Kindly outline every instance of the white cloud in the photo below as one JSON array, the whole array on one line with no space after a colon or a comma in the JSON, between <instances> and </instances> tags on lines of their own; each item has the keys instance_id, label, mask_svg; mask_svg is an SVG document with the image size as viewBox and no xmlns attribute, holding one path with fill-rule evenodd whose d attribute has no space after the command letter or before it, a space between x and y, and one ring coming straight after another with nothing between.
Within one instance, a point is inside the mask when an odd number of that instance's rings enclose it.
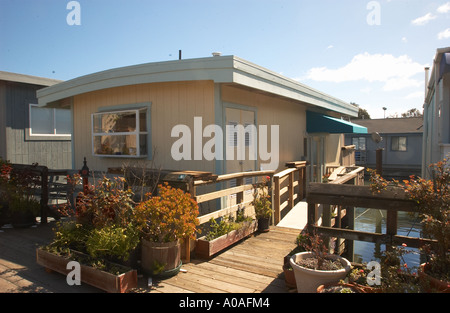
<instances>
[{"instance_id":1,"label":"white cloud","mask_svg":"<svg viewBox=\"0 0 450 313\"><path fill-rule=\"evenodd\" d=\"M438 39L440 40L450 38L450 28L447 28L447 29L443 31L438 34Z\"/></svg>"},{"instance_id":2,"label":"white cloud","mask_svg":"<svg viewBox=\"0 0 450 313\"><path fill-rule=\"evenodd\" d=\"M446 13L450 12L450 2L447 2L447 3L439 7L437 10L438 13Z\"/></svg>"},{"instance_id":3,"label":"white cloud","mask_svg":"<svg viewBox=\"0 0 450 313\"><path fill-rule=\"evenodd\" d=\"M404 43L407 43L408 41L406 37L402 37L401 41Z\"/></svg>"},{"instance_id":4,"label":"white cloud","mask_svg":"<svg viewBox=\"0 0 450 313\"><path fill-rule=\"evenodd\" d=\"M417 91L419 92L415 92L408 95L403 98L407 99L411 99L422 98L425 96L425 92L423 92Z\"/></svg>"},{"instance_id":5,"label":"white cloud","mask_svg":"<svg viewBox=\"0 0 450 313\"><path fill-rule=\"evenodd\" d=\"M427 24L428 22L437 18L438 17L430 13L427 13L427 14L412 21L411 23L414 25L421 26Z\"/></svg>"},{"instance_id":6,"label":"white cloud","mask_svg":"<svg viewBox=\"0 0 450 313\"><path fill-rule=\"evenodd\" d=\"M388 91L398 90L411 87L416 87L420 86L422 82L413 78L417 74L423 72L424 66L416 62L413 62L411 58L406 55L396 57L389 54L371 54L367 53L357 55L346 65L337 69L329 69L325 67L311 68L307 75L307 79L318 81L336 82L337 83L353 81L357 81L380 82L384 83L383 90Z\"/></svg>"}]
</instances>

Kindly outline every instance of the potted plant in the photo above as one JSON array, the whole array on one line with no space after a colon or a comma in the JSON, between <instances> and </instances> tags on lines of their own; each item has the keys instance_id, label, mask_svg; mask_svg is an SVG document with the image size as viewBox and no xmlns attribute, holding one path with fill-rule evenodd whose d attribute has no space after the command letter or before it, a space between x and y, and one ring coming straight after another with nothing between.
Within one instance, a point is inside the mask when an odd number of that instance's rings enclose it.
<instances>
[{"instance_id":1,"label":"potted plant","mask_svg":"<svg viewBox=\"0 0 450 313\"><path fill-rule=\"evenodd\" d=\"M58 223L55 229L55 236L52 242L47 246L37 249L37 262L49 269L62 273L67 274L65 266L71 259L81 263L81 280L94 286L110 292L125 292L137 286L137 271L129 266L135 264L128 262L140 243L140 235L138 225L135 220L133 207L132 194L130 190L124 189L125 181L119 178L112 180L105 177L95 186L89 186L87 191L80 194L77 203L77 211L74 220L69 205L64 212L68 215L69 219Z\"/></svg>"},{"instance_id":2,"label":"potted plant","mask_svg":"<svg viewBox=\"0 0 450 313\"><path fill-rule=\"evenodd\" d=\"M36 224L36 217L38 216L40 208L40 204L37 200L33 198L20 195L16 195L10 198L9 205L9 211L10 215L11 225L16 228L26 228L32 226Z\"/></svg>"},{"instance_id":3,"label":"potted plant","mask_svg":"<svg viewBox=\"0 0 450 313\"><path fill-rule=\"evenodd\" d=\"M199 214L198 205L193 198L182 190L174 188L165 183L159 186L159 196L148 195L148 199L138 204L135 209L137 218L142 234L141 261L141 265L144 271L151 275L168 276L176 274L181 266L180 240L190 238L195 239L195 235L199 223L198 216Z\"/></svg>"},{"instance_id":4,"label":"potted plant","mask_svg":"<svg viewBox=\"0 0 450 313\"><path fill-rule=\"evenodd\" d=\"M438 244L426 245L421 248L428 260L420 266L418 272L423 288L428 291L450 292L450 199L450 172L447 159L441 161L430 165L433 179L428 180L411 176L409 180L404 180L402 184L397 181L392 183L405 190L409 197L416 202L419 209L423 233L427 237L436 240ZM372 190L378 190L386 188L388 182L372 171L371 174L371 184Z\"/></svg>"},{"instance_id":5,"label":"potted plant","mask_svg":"<svg viewBox=\"0 0 450 313\"><path fill-rule=\"evenodd\" d=\"M322 237L316 235L306 235L310 238L302 244L302 245L306 251L294 254L290 259L290 263L294 271L297 288L297 292L302 293L315 293L320 285L332 283L336 283L345 278L351 267L350 261L340 256L328 253L328 248L324 245Z\"/></svg>"},{"instance_id":6,"label":"potted plant","mask_svg":"<svg viewBox=\"0 0 450 313\"><path fill-rule=\"evenodd\" d=\"M207 232L205 236L197 239L195 249L196 257L203 259L209 259L214 255L255 232L257 228L257 221L250 217L244 215L244 208L237 210L236 218L230 216L222 218L219 222L214 219L210 220L209 230Z\"/></svg>"},{"instance_id":7,"label":"potted plant","mask_svg":"<svg viewBox=\"0 0 450 313\"><path fill-rule=\"evenodd\" d=\"M268 177L261 182L254 185L253 196L253 200L251 204L254 206L255 214L256 218L258 222L258 231L265 232L269 231L270 219L272 215L272 205L269 193L269 188L267 185L267 181Z\"/></svg>"},{"instance_id":8,"label":"potted plant","mask_svg":"<svg viewBox=\"0 0 450 313\"><path fill-rule=\"evenodd\" d=\"M2 161L0 164L0 196L4 199L3 204L1 204L5 211L2 215L9 217L12 225L19 228L33 226L36 222L36 217L39 215L40 205L39 201L35 199L34 193L37 187L40 186L40 177L34 173L31 169L16 170L7 162Z\"/></svg>"}]
</instances>

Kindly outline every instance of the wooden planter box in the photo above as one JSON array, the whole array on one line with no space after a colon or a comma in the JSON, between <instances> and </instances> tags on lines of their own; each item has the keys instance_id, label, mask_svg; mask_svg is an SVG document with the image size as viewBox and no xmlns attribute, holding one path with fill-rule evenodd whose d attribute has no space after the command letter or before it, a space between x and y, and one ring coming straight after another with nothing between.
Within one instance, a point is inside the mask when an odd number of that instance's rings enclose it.
<instances>
[{"instance_id":1,"label":"wooden planter box","mask_svg":"<svg viewBox=\"0 0 450 313\"><path fill-rule=\"evenodd\" d=\"M207 241L204 237L199 238L196 243L195 251L196 257L203 259L208 259L217 253L237 242L242 239L254 233L257 229L257 224L256 220L241 228L233 231L229 233L215 239L211 241Z\"/></svg>"},{"instance_id":2,"label":"wooden planter box","mask_svg":"<svg viewBox=\"0 0 450 313\"><path fill-rule=\"evenodd\" d=\"M100 289L110 293L124 293L132 289L137 287L137 270L131 269L127 272L119 275L115 275L86 265L80 264L80 278L82 282ZM66 275L73 269L66 269L67 263L71 261L71 260L65 257L54 254L38 248L36 251L37 263L43 266L47 269ZM118 265L116 266L123 267L122 265Z\"/></svg>"}]
</instances>

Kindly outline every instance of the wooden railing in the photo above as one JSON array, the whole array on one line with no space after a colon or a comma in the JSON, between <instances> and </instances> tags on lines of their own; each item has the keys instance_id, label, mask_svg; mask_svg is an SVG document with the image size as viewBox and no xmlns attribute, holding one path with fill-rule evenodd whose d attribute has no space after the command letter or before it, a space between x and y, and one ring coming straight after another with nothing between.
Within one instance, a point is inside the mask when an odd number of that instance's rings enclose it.
<instances>
[{"instance_id":1,"label":"wooden railing","mask_svg":"<svg viewBox=\"0 0 450 313\"><path fill-rule=\"evenodd\" d=\"M302 200L306 193L306 161L302 162L293 162L285 164L290 168L278 173L273 176L273 211L274 223L275 225L279 223L281 219L281 213L287 206L289 210L294 207L296 200ZM298 188L297 193L295 190L296 186ZM283 197L286 193L288 197ZM281 200L287 198L283 201Z\"/></svg>"},{"instance_id":2,"label":"wooden railing","mask_svg":"<svg viewBox=\"0 0 450 313\"><path fill-rule=\"evenodd\" d=\"M253 190L253 184L244 184L246 178L263 177L269 176L271 181L275 171L253 171L251 172L245 172L222 175L211 181L198 180L194 181L194 189L193 194L194 198L199 205L206 202L222 198L227 196L236 195L236 204L221 209L201 216L199 218L200 224L207 223L212 218L216 219L224 216L228 216L238 211L238 209L246 205L249 205L251 201L244 201L244 192L246 191ZM203 194L197 194L198 187L220 183L225 183L232 180L236 180L236 186L215 191Z\"/></svg>"},{"instance_id":3,"label":"wooden railing","mask_svg":"<svg viewBox=\"0 0 450 313\"><path fill-rule=\"evenodd\" d=\"M329 238L342 238L350 240L373 242L395 245L400 245L404 243L411 247L417 248L421 246L425 243L433 243L433 240L403 236L397 234L397 216L399 211L412 212L418 212L416 203L410 200L402 189L398 188L390 188L375 194L371 191L369 186L360 186L341 184L330 184L310 183L308 187L306 199L308 204L308 221L307 228L309 232L323 235ZM357 231L353 229L352 225L347 226L349 229L340 228L340 225L331 226L328 220L329 211L328 207L335 205L352 210L354 207L387 210L386 229L386 234ZM322 216L322 224L318 225L320 217L317 208L319 204L323 205L323 210L325 217ZM353 214L350 214L351 223L354 218Z\"/></svg>"}]
</instances>

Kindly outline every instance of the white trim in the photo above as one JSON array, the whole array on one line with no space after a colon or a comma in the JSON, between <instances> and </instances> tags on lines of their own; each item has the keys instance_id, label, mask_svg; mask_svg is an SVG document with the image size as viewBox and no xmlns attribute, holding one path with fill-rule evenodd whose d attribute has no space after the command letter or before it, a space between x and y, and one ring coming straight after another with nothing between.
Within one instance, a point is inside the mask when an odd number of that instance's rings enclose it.
<instances>
[{"instance_id":1,"label":"white trim","mask_svg":"<svg viewBox=\"0 0 450 313\"><path fill-rule=\"evenodd\" d=\"M344 114L356 117L359 109L355 106L321 92L274 72L234 56L221 56L216 57L160 62L137 65L108 70L77 78L49 87L38 90L37 95L40 105L53 106L57 101L80 94L103 89L131 85L160 82L193 81L211 80L217 83L234 83L298 101Z\"/></svg>"}]
</instances>

